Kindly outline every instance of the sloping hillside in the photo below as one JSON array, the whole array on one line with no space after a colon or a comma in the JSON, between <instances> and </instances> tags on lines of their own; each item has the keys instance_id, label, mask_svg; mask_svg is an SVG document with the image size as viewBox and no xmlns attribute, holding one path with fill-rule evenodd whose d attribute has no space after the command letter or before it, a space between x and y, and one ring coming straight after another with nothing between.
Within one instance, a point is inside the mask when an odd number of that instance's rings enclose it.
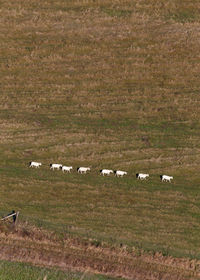
<instances>
[{"instance_id":1,"label":"sloping hillside","mask_svg":"<svg viewBox=\"0 0 200 280\"><path fill-rule=\"evenodd\" d=\"M105 243L115 247L125 246L129 250L142 250L161 253L169 256L199 259L200 228L199 224L200 212L199 167L200 161L199 122L199 69L200 1L161 1L152 0L148 1L104 0L100 1L82 0L34 1L36 0L1 1L0 18L1 71L0 80L1 87L0 100L0 172L1 176L0 198L0 214L5 215L12 209L20 211L20 221L61 234L86 240L92 239L99 244ZM122 178L101 176L99 172L102 168L127 171L128 175ZM58 163L73 166L73 171L69 174L50 170L49 163ZM84 175L78 174L76 168L80 166L89 166L92 171ZM139 172L150 174L149 180L143 181L137 180L135 175ZM160 174L166 174L174 177L171 183L161 183ZM30 161L37 161L43 164L37 169L27 167Z\"/></svg>"}]
</instances>

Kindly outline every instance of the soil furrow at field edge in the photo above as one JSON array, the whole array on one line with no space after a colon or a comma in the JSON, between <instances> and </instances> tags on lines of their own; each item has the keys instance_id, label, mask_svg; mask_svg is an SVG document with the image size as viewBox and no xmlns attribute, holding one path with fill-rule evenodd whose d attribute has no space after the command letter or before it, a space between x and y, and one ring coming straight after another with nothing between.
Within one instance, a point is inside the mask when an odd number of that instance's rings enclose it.
<instances>
[{"instance_id":1,"label":"soil furrow at field edge","mask_svg":"<svg viewBox=\"0 0 200 280\"><path fill-rule=\"evenodd\" d=\"M143 253L137 256L134 252L130 253L124 249L114 248L106 248L93 246L89 243L67 238L66 242L61 242L49 240L43 240L40 238L36 238L22 237L17 234L7 234L9 235L0 234L0 259L5 260L32 263L33 265L49 267L56 267L62 270L89 271L93 273L97 273L108 275L114 277L122 277L128 279L140 280L141 279L150 279L155 280L162 279L178 279L182 280L187 279L198 279L200 262L195 260L183 259L178 259L170 257L165 257L158 253L153 255Z\"/></svg>"}]
</instances>

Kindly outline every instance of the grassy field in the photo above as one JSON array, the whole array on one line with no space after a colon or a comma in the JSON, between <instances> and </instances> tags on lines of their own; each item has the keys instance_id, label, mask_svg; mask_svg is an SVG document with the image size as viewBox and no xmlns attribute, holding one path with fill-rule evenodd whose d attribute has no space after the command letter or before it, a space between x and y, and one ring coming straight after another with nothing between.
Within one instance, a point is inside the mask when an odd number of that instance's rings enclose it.
<instances>
[{"instance_id":1,"label":"grassy field","mask_svg":"<svg viewBox=\"0 0 200 280\"><path fill-rule=\"evenodd\" d=\"M179 257L200 258L198 245L200 241L199 227L200 209L199 166L200 162L199 119L200 108L199 95L199 65L200 5L199 1L160 0L140 1L112 0L92 1L88 0L70 1L32 1L1 1L0 18L1 73L0 112L0 171L1 177L0 198L0 211L3 216L13 209L20 211L21 220L63 234L67 234L117 246L123 245ZM128 171L127 178L100 177L99 171L103 168L118 169ZM53 162L74 166L73 174L63 174L59 171L51 171L48 165ZM150 173L149 181L140 182L134 177L137 172ZM77 166L91 166L91 173L84 175L76 174ZM167 174L175 177L172 183L160 183L159 174ZM42 167L36 170L27 167L31 160L42 162Z\"/></svg>"},{"instance_id":2,"label":"grassy field","mask_svg":"<svg viewBox=\"0 0 200 280\"><path fill-rule=\"evenodd\" d=\"M18 279L23 280L29 279L32 280L36 280L34 279L41 280L84 280L82 279L89 280L112 280L113 278L100 275L92 275L87 272L86 273L82 273L62 272L61 271L54 269L50 269L38 267L36 267L23 263L16 263L5 261L0 261L0 276L2 280ZM16 275L19 275L19 278L16 278Z\"/></svg>"}]
</instances>

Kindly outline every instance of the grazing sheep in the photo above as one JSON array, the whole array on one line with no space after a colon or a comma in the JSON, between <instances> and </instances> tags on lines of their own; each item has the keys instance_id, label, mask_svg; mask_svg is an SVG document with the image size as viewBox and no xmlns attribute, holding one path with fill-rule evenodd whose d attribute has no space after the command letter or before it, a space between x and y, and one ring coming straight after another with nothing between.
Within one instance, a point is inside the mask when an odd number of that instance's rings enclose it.
<instances>
[{"instance_id":1,"label":"grazing sheep","mask_svg":"<svg viewBox=\"0 0 200 280\"><path fill-rule=\"evenodd\" d=\"M171 182L171 181L173 178L173 176L164 175L160 175L160 177L163 183L164 182Z\"/></svg>"},{"instance_id":2,"label":"grazing sheep","mask_svg":"<svg viewBox=\"0 0 200 280\"><path fill-rule=\"evenodd\" d=\"M58 169L58 170L63 167L62 166L61 164L50 164L50 169L54 169L52 170L57 169Z\"/></svg>"},{"instance_id":3,"label":"grazing sheep","mask_svg":"<svg viewBox=\"0 0 200 280\"><path fill-rule=\"evenodd\" d=\"M80 174L85 173L87 173L85 172L92 170L88 167L81 167L77 168L78 173L82 173Z\"/></svg>"},{"instance_id":4,"label":"grazing sheep","mask_svg":"<svg viewBox=\"0 0 200 280\"><path fill-rule=\"evenodd\" d=\"M32 161L29 163L29 167L33 167L38 168L43 164L41 163Z\"/></svg>"},{"instance_id":5,"label":"grazing sheep","mask_svg":"<svg viewBox=\"0 0 200 280\"><path fill-rule=\"evenodd\" d=\"M62 166L61 169L64 173L65 171L70 173L70 171L74 168L71 166Z\"/></svg>"},{"instance_id":6,"label":"grazing sheep","mask_svg":"<svg viewBox=\"0 0 200 280\"><path fill-rule=\"evenodd\" d=\"M127 175L127 172L118 170L115 172L115 175L118 177L124 177L122 176Z\"/></svg>"},{"instance_id":7,"label":"grazing sheep","mask_svg":"<svg viewBox=\"0 0 200 280\"><path fill-rule=\"evenodd\" d=\"M113 170L106 169L102 169L101 171L100 169L100 173L104 176L105 175L111 175L109 174L114 173Z\"/></svg>"},{"instance_id":8,"label":"grazing sheep","mask_svg":"<svg viewBox=\"0 0 200 280\"><path fill-rule=\"evenodd\" d=\"M136 177L141 180L146 180L147 177L148 179L149 175L149 174L138 173L137 172Z\"/></svg>"}]
</instances>

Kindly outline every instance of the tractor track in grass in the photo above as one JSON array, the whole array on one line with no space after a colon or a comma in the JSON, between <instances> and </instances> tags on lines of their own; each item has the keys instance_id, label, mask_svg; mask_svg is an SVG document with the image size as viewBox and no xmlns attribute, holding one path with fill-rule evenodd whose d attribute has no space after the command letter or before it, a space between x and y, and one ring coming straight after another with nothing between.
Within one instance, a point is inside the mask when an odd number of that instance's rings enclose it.
<instances>
[{"instance_id":1,"label":"tractor track in grass","mask_svg":"<svg viewBox=\"0 0 200 280\"><path fill-rule=\"evenodd\" d=\"M85 271L102 274L114 277L121 277L127 279L150 279L154 280L161 279L178 279L182 280L187 279L199 279L200 275L200 261L181 258L175 258L168 256L164 256L159 253L150 254L134 249L130 253L125 246L117 247L102 246L97 243L91 241L81 240L77 238L66 237L61 240L51 236L38 229L30 230L19 228L11 232L0 232L0 259L5 260L29 263L38 266L51 267L55 267L60 270L67 270L84 272Z\"/></svg>"}]
</instances>

